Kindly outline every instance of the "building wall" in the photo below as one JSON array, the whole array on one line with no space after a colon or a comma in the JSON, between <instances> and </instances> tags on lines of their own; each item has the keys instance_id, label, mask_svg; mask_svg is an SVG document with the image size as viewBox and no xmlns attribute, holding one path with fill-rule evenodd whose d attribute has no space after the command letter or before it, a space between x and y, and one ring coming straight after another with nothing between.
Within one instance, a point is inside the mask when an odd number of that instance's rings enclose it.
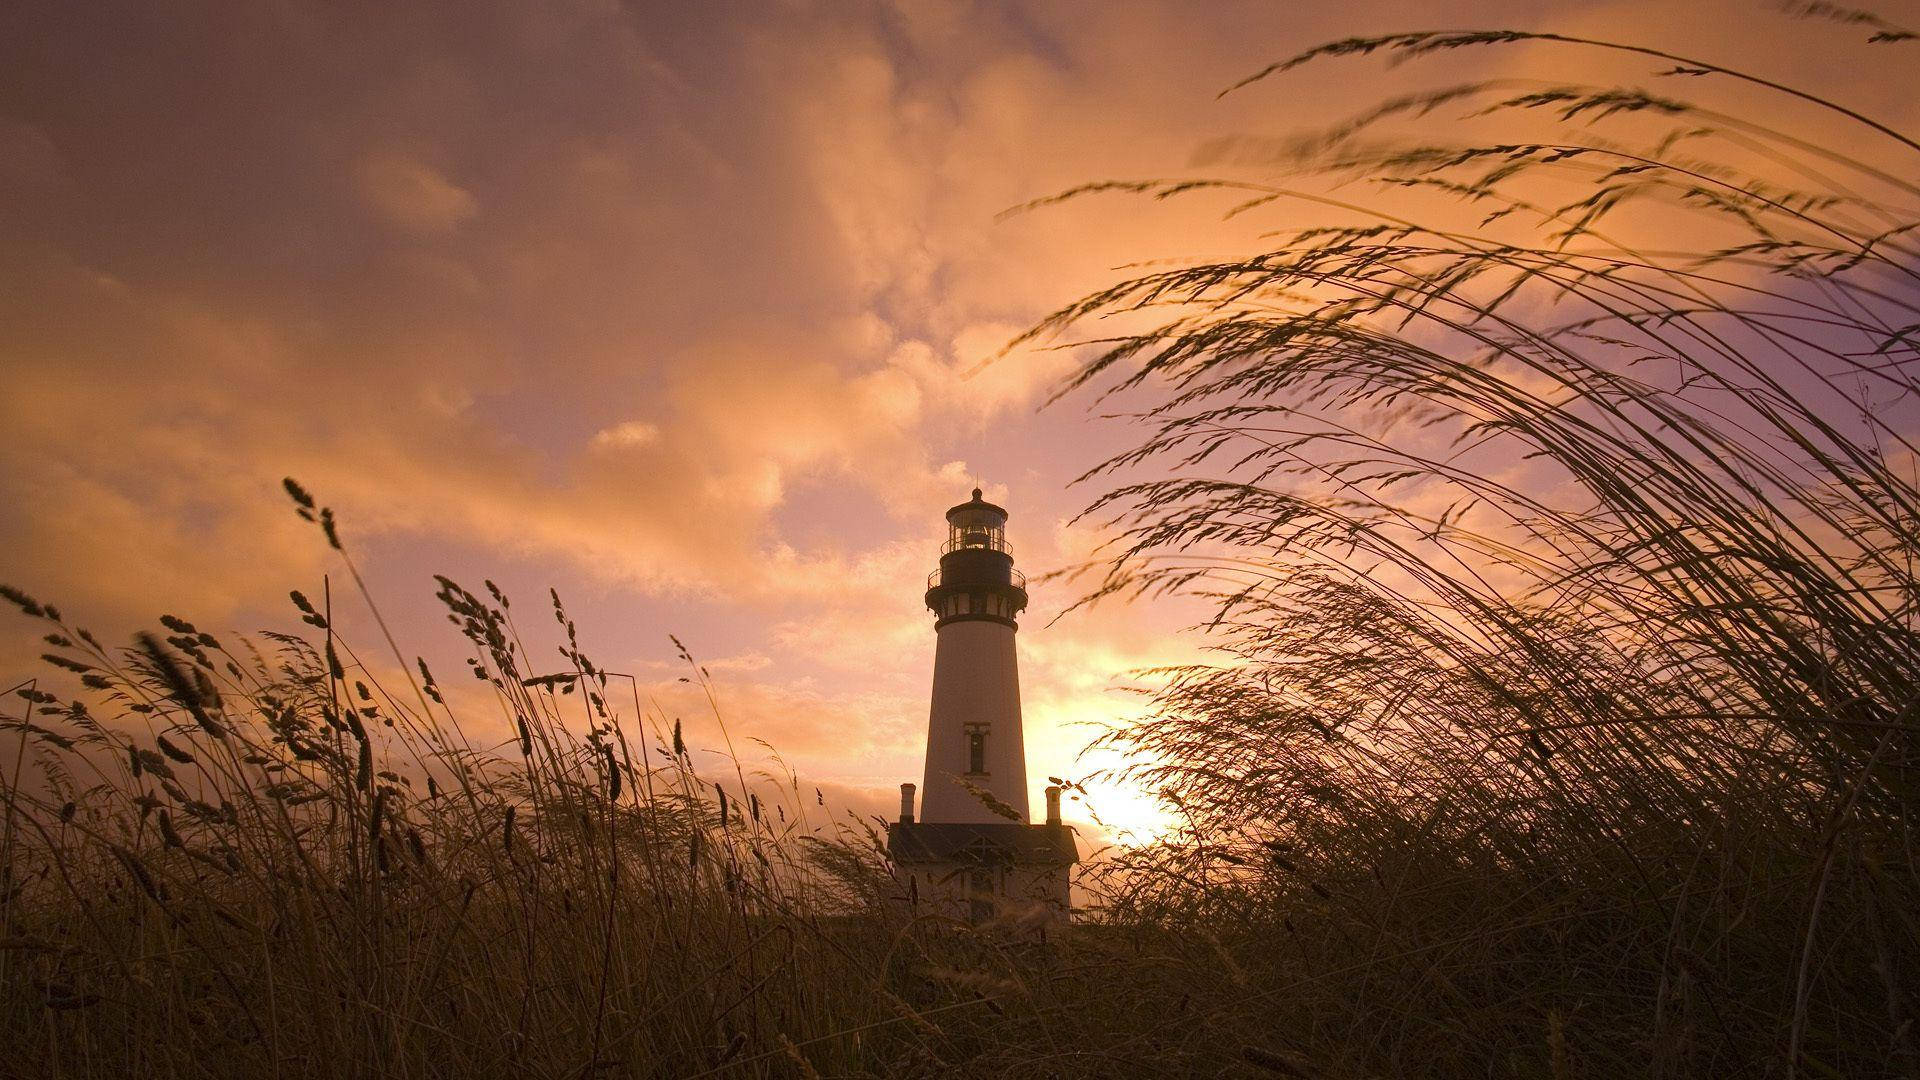
<instances>
[{"instance_id":1,"label":"building wall","mask_svg":"<svg viewBox=\"0 0 1920 1080\"><path fill-rule=\"evenodd\" d=\"M954 779L962 776L1020 812L1019 821L1026 822L1029 814L1014 627L987 620L966 620L949 623L938 630L927 751L920 820L928 822L1004 822ZM984 775L970 775L969 726L978 726L984 733Z\"/></svg>"},{"instance_id":2,"label":"building wall","mask_svg":"<svg viewBox=\"0 0 1920 1080\"><path fill-rule=\"evenodd\" d=\"M1065 865L978 867L971 863L918 863L899 867L910 897L917 896L917 911L976 922L994 918L1021 920L1037 916L1053 922L1069 918L1070 900L1070 867Z\"/></svg>"}]
</instances>

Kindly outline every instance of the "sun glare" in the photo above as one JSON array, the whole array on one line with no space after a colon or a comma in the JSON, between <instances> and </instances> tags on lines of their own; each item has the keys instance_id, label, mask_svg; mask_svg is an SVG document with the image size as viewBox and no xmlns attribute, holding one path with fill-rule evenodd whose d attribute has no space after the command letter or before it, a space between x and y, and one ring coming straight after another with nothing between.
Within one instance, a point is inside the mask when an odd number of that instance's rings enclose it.
<instances>
[{"instance_id":1,"label":"sun glare","mask_svg":"<svg viewBox=\"0 0 1920 1080\"><path fill-rule=\"evenodd\" d=\"M1110 842L1129 846L1153 843L1173 830L1179 824L1176 814L1152 792L1134 785L1095 782L1084 785L1085 795L1076 803L1069 803L1065 813L1069 821L1085 816Z\"/></svg>"}]
</instances>

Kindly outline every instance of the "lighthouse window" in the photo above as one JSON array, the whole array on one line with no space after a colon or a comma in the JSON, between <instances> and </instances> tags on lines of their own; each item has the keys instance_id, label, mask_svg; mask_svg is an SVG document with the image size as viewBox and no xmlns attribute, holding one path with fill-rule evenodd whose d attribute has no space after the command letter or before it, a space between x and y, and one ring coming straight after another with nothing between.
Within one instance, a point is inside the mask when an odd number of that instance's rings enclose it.
<instances>
[{"instance_id":1,"label":"lighthouse window","mask_svg":"<svg viewBox=\"0 0 1920 1080\"><path fill-rule=\"evenodd\" d=\"M950 525L948 542L944 550L981 549L1011 554L1005 541L1003 529L997 525L976 523Z\"/></svg>"},{"instance_id":2,"label":"lighthouse window","mask_svg":"<svg viewBox=\"0 0 1920 1080\"><path fill-rule=\"evenodd\" d=\"M986 773L985 762L985 744L986 732L979 730L973 730L968 733L969 763L969 774L982 774Z\"/></svg>"}]
</instances>

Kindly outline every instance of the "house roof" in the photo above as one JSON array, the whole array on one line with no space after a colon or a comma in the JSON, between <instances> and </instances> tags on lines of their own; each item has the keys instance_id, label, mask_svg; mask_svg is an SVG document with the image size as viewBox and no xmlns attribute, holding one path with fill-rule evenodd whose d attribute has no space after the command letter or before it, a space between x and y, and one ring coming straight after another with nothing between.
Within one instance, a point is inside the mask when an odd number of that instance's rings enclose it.
<instances>
[{"instance_id":1,"label":"house roof","mask_svg":"<svg viewBox=\"0 0 1920 1080\"><path fill-rule=\"evenodd\" d=\"M1036 864L1070 864L1080 861L1073 829L1063 824L1027 824L1012 822L978 823L895 823L888 826L888 852L898 863L957 862Z\"/></svg>"}]
</instances>

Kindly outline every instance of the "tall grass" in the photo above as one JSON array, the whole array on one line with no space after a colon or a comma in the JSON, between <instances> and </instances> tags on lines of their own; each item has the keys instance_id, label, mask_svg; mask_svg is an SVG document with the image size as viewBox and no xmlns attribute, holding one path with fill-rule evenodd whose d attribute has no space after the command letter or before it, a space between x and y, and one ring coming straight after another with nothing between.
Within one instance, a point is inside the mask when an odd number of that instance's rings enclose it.
<instances>
[{"instance_id":1,"label":"tall grass","mask_svg":"<svg viewBox=\"0 0 1920 1080\"><path fill-rule=\"evenodd\" d=\"M1491 80L1399 96L1318 138L1226 148L1290 174L1279 183L1183 180L1090 186L1162 197L1227 192L1233 216L1282 211L1295 223L1236 258L1144 272L1058 312L1034 335L1070 335L1105 320L1075 384L1137 406L1149 437L1089 475L1113 485L1090 509L1122 534L1094 595L1185 592L1212 598L1219 662L1166 671L1149 717L1107 735L1183 814L1180 833L1113 866L1114 919L1215 935L1254 988L1245 1015L1288 1016L1279 1036L1325 1067L1388 1075L1919 1075L1920 927L1913 822L1920 771L1916 327L1920 309L1920 145L1893 126L1810 92L1669 52L1547 34L1411 33L1333 42L1269 67L1238 92L1304 65L1382 52L1396 59L1521 45L1659 58L1668 84L1736 97L1730 113L1664 91ZM1815 5L1804 12L1871 27L1868 64L1912 64L1911 35L1865 15Z\"/></svg>"},{"instance_id":2,"label":"tall grass","mask_svg":"<svg viewBox=\"0 0 1920 1080\"><path fill-rule=\"evenodd\" d=\"M43 627L53 674L17 691L28 715L4 724L19 740L4 775L7 813L0 853L0 1021L8 1073L56 1076L630 1076L891 1074L944 1069L948 1061L1006 1052L994 1030L1033 993L1004 973L1032 936L1015 927L957 925L888 901L899 894L873 826L835 811L794 777L751 774L736 758L716 776L698 773L681 727L641 700L637 683L595 666L556 594L528 628L491 582L484 597L441 577L437 598L471 647L463 688L442 682L423 660L364 654L336 631L331 594L290 596L310 632L225 640L172 615L128 648L110 649L55 608L11 587L3 595ZM289 480L297 511L320 526L357 582L331 514ZM528 669L557 637L563 661L557 673ZM681 648L690 679L709 691L706 672ZM473 741L504 726L512 735L502 747ZM39 687L72 682L70 698Z\"/></svg>"},{"instance_id":3,"label":"tall grass","mask_svg":"<svg viewBox=\"0 0 1920 1080\"><path fill-rule=\"evenodd\" d=\"M458 684L419 660L362 651L337 629L331 589L290 595L306 634L214 635L172 614L124 648L109 648L58 608L10 586L0 593L45 633L49 674L11 691L0 785L7 808L0 848L0 1064L7 1075L62 1077L849 1076L1216 1074L1249 1067L1212 1001L1240 990L1218 977L1214 951L1146 925L1037 928L1016 914L970 926L915 905L886 859L877 825L830 808L817 789L723 754L719 771L694 769L698 748L624 677L592 662L557 594L527 627L497 587L476 594L443 577L436 596L472 651ZM352 581L360 579L331 515L289 481L297 510L321 527ZM564 660L556 672L529 668L556 640ZM689 679L712 695L706 672L680 647Z\"/></svg>"}]
</instances>

